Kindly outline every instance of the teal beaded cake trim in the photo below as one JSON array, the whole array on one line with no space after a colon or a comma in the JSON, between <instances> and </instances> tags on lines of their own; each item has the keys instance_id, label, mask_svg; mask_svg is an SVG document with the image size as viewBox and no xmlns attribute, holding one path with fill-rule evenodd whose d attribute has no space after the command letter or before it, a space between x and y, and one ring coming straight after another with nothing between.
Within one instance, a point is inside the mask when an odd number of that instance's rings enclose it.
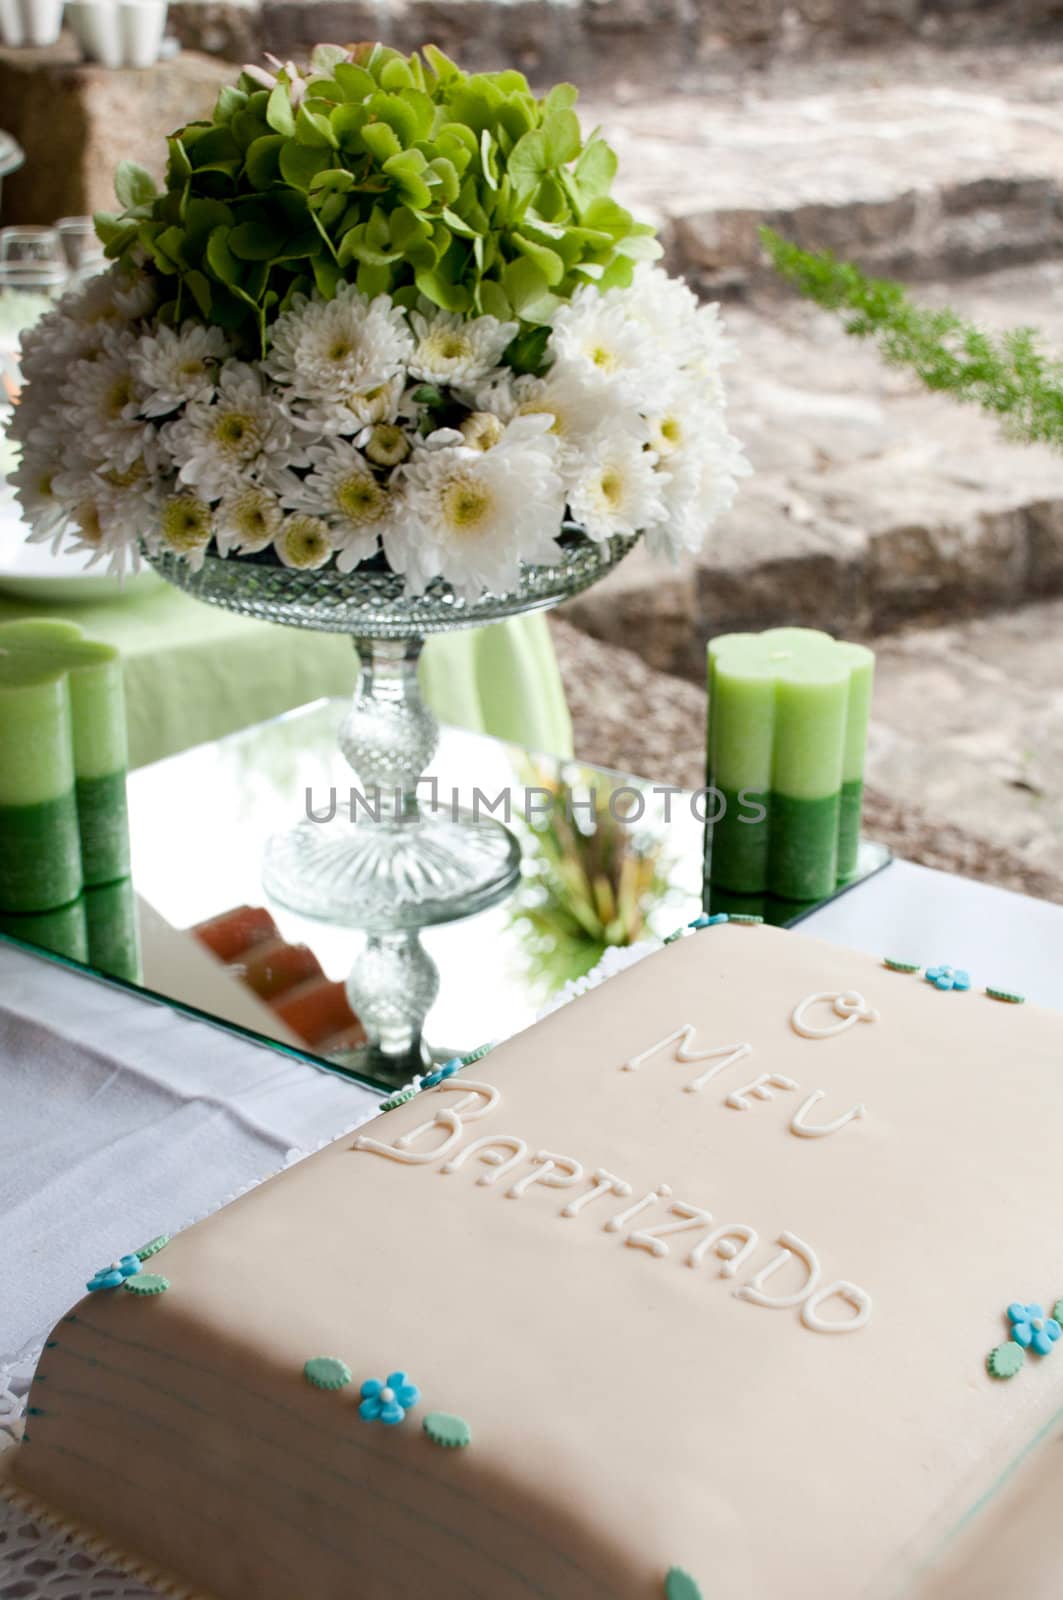
<instances>
[{"instance_id":1,"label":"teal beaded cake trim","mask_svg":"<svg viewBox=\"0 0 1063 1600\"><path fill-rule=\"evenodd\" d=\"M986 986L984 992L988 998L1011 1004L1020 1004L1025 1003L1025 997L1020 994Z\"/></svg>"},{"instance_id":2,"label":"teal beaded cake trim","mask_svg":"<svg viewBox=\"0 0 1063 1600\"><path fill-rule=\"evenodd\" d=\"M165 1234L154 1238L134 1253L142 1264L157 1254L170 1243L170 1236Z\"/></svg>"},{"instance_id":3,"label":"teal beaded cake trim","mask_svg":"<svg viewBox=\"0 0 1063 1600\"><path fill-rule=\"evenodd\" d=\"M921 971L920 965L903 962L887 957L883 957L883 965L888 969L895 972L906 974L915 974Z\"/></svg>"},{"instance_id":4,"label":"teal beaded cake trim","mask_svg":"<svg viewBox=\"0 0 1063 1600\"><path fill-rule=\"evenodd\" d=\"M170 1287L170 1282L165 1276L149 1273L142 1273L128 1279L123 1285L125 1292L140 1296L156 1296L167 1292Z\"/></svg>"}]
</instances>

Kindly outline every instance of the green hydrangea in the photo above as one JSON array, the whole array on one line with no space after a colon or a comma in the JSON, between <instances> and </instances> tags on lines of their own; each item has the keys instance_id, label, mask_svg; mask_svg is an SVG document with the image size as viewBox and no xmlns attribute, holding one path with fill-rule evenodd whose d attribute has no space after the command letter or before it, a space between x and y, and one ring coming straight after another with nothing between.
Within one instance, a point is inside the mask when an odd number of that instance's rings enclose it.
<instances>
[{"instance_id":1,"label":"green hydrangea","mask_svg":"<svg viewBox=\"0 0 1063 1600\"><path fill-rule=\"evenodd\" d=\"M563 83L538 100L519 71L469 75L433 46L410 56L381 46L318 46L305 79L283 68L270 88L249 72L220 92L211 122L192 122L170 138L165 192L158 194L148 172L123 162L115 181L122 214L97 216L97 226L110 258L143 252L162 281L163 319L176 323L190 317L219 325L251 349L266 346L268 324L301 292L333 296L340 281L352 281L368 296L386 294L411 307L420 296L451 313L518 319L523 325L512 363L533 370L539 362L550 314L581 285L626 286L637 262L660 254L652 232L609 196L617 157L597 131L584 139L574 107L578 91Z\"/></svg>"}]
</instances>

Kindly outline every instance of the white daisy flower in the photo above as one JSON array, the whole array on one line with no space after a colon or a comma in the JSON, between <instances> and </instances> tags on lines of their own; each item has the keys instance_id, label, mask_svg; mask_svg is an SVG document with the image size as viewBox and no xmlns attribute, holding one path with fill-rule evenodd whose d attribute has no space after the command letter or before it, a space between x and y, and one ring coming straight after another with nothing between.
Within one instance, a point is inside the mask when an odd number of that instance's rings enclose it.
<instances>
[{"instance_id":1,"label":"white daisy flower","mask_svg":"<svg viewBox=\"0 0 1063 1600\"><path fill-rule=\"evenodd\" d=\"M169 497L163 502L151 541L153 545L185 558L194 571L201 569L213 532L213 512L207 501L193 494L179 493Z\"/></svg>"},{"instance_id":2,"label":"white daisy flower","mask_svg":"<svg viewBox=\"0 0 1063 1600\"><path fill-rule=\"evenodd\" d=\"M547 350L555 378L572 375L587 383L596 380L601 388L608 387L638 401L671 376L669 362L650 331L629 317L622 301L588 286L577 290L568 304L560 307L554 314Z\"/></svg>"},{"instance_id":3,"label":"white daisy flower","mask_svg":"<svg viewBox=\"0 0 1063 1600\"><path fill-rule=\"evenodd\" d=\"M687 373L699 376L708 386L708 397L716 407L722 407L724 400L721 368L734 357L733 346L724 333L717 304L700 302L683 280L671 277L663 269L643 266L637 269L633 283L628 290L609 291L605 298L623 306L627 316L649 332L673 365Z\"/></svg>"},{"instance_id":4,"label":"white daisy flower","mask_svg":"<svg viewBox=\"0 0 1063 1600\"><path fill-rule=\"evenodd\" d=\"M286 518L274 542L274 548L283 566L300 570L312 570L325 566L330 559L333 549L328 526L321 518L305 513L296 513Z\"/></svg>"},{"instance_id":5,"label":"white daisy flower","mask_svg":"<svg viewBox=\"0 0 1063 1600\"><path fill-rule=\"evenodd\" d=\"M209 500L236 490L245 480L303 462L303 452L292 445L290 421L272 395L266 392L260 369L232 360L221 369L215 402L189 404L182 417L165 425L162 436L178 466L180 481L194 487Z\"/></svg>"},{"instance_id":6,"label":"white daisy flower","mask_svg":"<svg viewBox=\"0 0 1063 1600\"><path fill-rule=\"evenodd\" d=\"M219 553L225 557L233 550L246 554L255 553L272 545L282 526L284 515L278 496L267 487L250 483L236 488L222 499L215 512L215 535Z\"/></svg>"},{"instance_id":7,"label":"white daisy flower","mask_svg":"<svg viewBox=\"0 0 1063 1600\"><path fill-rule=\"evenodd\" d=\"M663 515L656 523L648 522L644 529L646 545L651 554L675 561L685 551L695 552L701 548L712 525L733 504L740 478L749 475L751 469L737 440L726 430L719 418L704 418L659 462L657 471Z\"/></svg>"},{"instance_id":8,"label":"white daisy flower","mask_svg":"<svg viewBox=\"0 0 1063 1600\"><path fill-rule=\"evenodd\" d=\"M504 351L520 329L517 322L501 322L489 315L465 321L458 315L433 308L429 311L411 311L410 318L417 343L408 361L410 375L424 382L463 389L482 383L499 363Z\"/></svg>"},{"instance_id":9,"label":"white daisy flower","mask_svg":"<svg viewBox=\"0 0 1063 1600\"><path fill-rule=\"evenodd\" d=\"M557 471L556 448L547 432L524 429L488 450L476 451L460 446L416 450L410 462L401 470L405 499L403 514L396 527L383 534L385 551L392 569L405 573L410 592L421 593L433 577L441 574L460 595L473 599L485 591L504 593L518 581L522 563L549 564L558 556L557 539L564 508L564 496Z\"/></svg>"},{"instance_id":10,"label":"white daisy flower","mask_svg":"<svg viewBox=\"0 0 1063 1600\"><path fill-rule=\"evenodd\" d=\"M388 488L379 481L361 452L344 440L337 439L307 450L313 468L301 484L302 504L314 508L324 516L331 531L334 546L342 552L336 564L346 572L376 552L379 538L393 513L392 500Z\"/></svg>"},{"instance_id":11,"label":"white daisy flower","mask_svg":"<svg viewBox=\"0 0 1063 1600\"><path fill-rule=\"evenodd\" d=\"M186 322L179 332L163 325L140 337L131 358L132 370L145 395L142 411L148 417L160 417L178 410L187 403L207 403L213 398L217 368L230 352L228 342L219 328Z\"/></svg>"},{"instance_id":12,"label":"white daisy flower","mask_svg":"<svg viewBox=\"0 0 1063 1600\"><path fill-rule=\"evenodd\" d=\"M594 450L575 469L569 486L568 501L572 516L593 540L602 540L616 534L633 535L662 520L664 513L660 479L654 469L655 456L627 437L603 434Z\"/></svg>"},{"instance_id":13,"label":"white daisy flower","mask_svg":"<svg viewBox=\"0 0 1063 1600\"><path fill-rule=\"evenodd\" d=\"M8 475L8 482L14 490L25 518L34 530L29 537L30 542L41 543L54 539L53 549L58 548L67 522L66 502L57 490L56 479L63 466L62 451L53 444L49 447L38 435L33 445L23 444L18 464Z\"/></svg>"},{"instance_id":14,"label":"white daisy flower","mask_svg":"<svg viewBox=\"0 0 1063 1600\"><path fill-rule=\"evenodd\" d=\"M394 420L402 394L406 361L414 344L401 309L393 306L388 295L368 300L351 284L341 284L333 301L295 296L290 310L279 316L271 330L271 350L263 365L266 371L288 390L288 400L298 402L298 416L322 431L353 433L366 424Z\"/></svg>"}]
</instances>

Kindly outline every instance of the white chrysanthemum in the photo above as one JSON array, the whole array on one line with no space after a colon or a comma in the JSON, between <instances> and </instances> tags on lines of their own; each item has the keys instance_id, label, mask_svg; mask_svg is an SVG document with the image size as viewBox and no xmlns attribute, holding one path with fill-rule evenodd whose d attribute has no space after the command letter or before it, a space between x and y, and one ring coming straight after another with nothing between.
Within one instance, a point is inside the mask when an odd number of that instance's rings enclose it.
<instances>
[{"instance_id":1,"label":"white chrysanthemum","mask_svg":"<svg viewBox=\"0 0 1063 1600\"><path fill-rule=\"evenodd\" d=\"M604 435L574 472L569 485L568 502L572 516L594 540L601 540L616 534L632 535L661 520L664 512L660 480L654 469L655 456L626 436Z\"/></svg>"},{"instance_id":2,"label":"white chrysanthemum","mask_svg":"<svg viewBox=\"0 0 1063 1600\"><path fill-rule=\"evenodd\" d=\"M216 370L229 353L229 346L221 329L188 322L178 332L164 325L140 337L131 358L132 370L145 396L141 409L147 417L161 417L177 410L187 403L207 403L214 395Z\"/></svg>"},{"instance_id":3,"label":"white chrysanthemum","mask_svg":"<svg viewBox=\"0 0 1063 1600\"><path fill-rule=\"evenodd\" d=\"M402 394L406 362L414 344L403 312L385 295L369 301L351 284L341 284L333 301L295 296L291 308L277 319L271 330L271 350L264 364L266 372L287 389L289 401L299 402L297 413L320 430L350 434L369 423L393 420Z\"/></svg>"},{"instance_id":4,"label":"white chrysanthemum","mask_svg":"<svg viewBox=\"0 0 1063 1600\"><path fill-rule=\"evenodd\" d=\"M271 393L266 393L260 369L232 360L221 369L216 399L211 403L189 405L181 418L164 426L163 438L177 464L181 481L194 487L209 500L237 489L246 479L302 462L303 454L292 446L290 422Z\"/></svg>"},{"instance_id":5,"label":"white chrysanthemum","mask_svg":"<svg viewBox=\"0 0 1063 1600\"><path fill-rule=\"evenodd\" d=\"M460 445L418 449L401 472L406 504L397 526L383 535L385 551L392 568L405 574L410 591L419 594L437 574L449 581L458 593L472 599L484 591L503 593L518 581L521 563L544 564L557 558L556 540L565 504L557 468L556 446L538 419L522 419L495 447L481 452Z\"/></svg>"},{"instance_id":6,"label":"white chrysanthemum","mask_svg":"<svg viewBox=\"0 0 1063 1600\"><path fill-rule=\"evenodd\" d=\"M249 483L235 489L222 499L215 512L215 537L220 555L226 556L233 550L246 554L255 553L272 545L282 526L284 514L278 497L269 487Z\"/></svg>"},{"instance_id":7,"label":"white chrysanthemum","mask_svg":"<svg viewBox=\"0 0 1063 1600\"><path fill-rule=\"evenodd\" d=\"M410 439L405 429L397 423L379 423L364 429L353 441L374 464L383 467L394 467L406 460L412 450Z\"/></svg>"},{"instance_id":8,"label":"white chrysanthemum","mask_svg":"<svg viewBox=\"0 0 1063 1600\"><path fill-rule=\"evenodd\" d=\"M505 431L505 426L500 417L490 411L473 411L468 414L460 425L459 432L465 444L471 449L483 451L492 448L501 441Z\"/></svg>"},{"instance_id":9,"label":"white chrysanthemum","mask_svg":"<svg viewBox=\"0 0 1063 1600\"><path fill-rule=\"evenodd\" d=\"M161 548L184 558L195 571L201 567L213 533L213 516L211 507L207 501L193 494L179 493L163 501L151 542L155 548Z\"/></svg>"},{"instance_id":10,"label":"white chrysanthemum","mask_svg":"<svg viewBox=\"0 0 1063 1600\"><path fill-rule=\"evenodd\" d=\"M638 408L623 385L605 385L577 370L554 368L542 379L523 375L513 386L514 415L552 417L551 432L557 441L566 465L587 453L600 433L612 433L645 442L645 428Z\"/></svg>"},{"instance_id":11,"label":"white chrysanthemum","mask_svg":"<svg viewBox=\"0 0 1063 1600\"><path fill-rule=\"evenodd\" d=\"M717 304L700 302L683 280L671 277L659 267L638 267L630 289L608 291L605 299L623 308L628 318L649 332L675 368L701 379L708 387L708 397L715 406L722 407L724 398L721 369L734 355L733 346L724 333Z\"/></svg>"},{"instance_id":12,"label":"white chrysanthemum","mask_svg":"<svg viewBox=\"0 0 1063 1600\"><path fill-rule=\"evenodd\" d=\"M490 315L464 321L459 315L432 308L428 311L413 311L410 317L417 343L408 361L410 375L425 382L466 390L483 382L499 363L504 351L520 329L516 322L501 322Z\"/></svg>"},{"instance_id":13,"label":"white chrysanthemum","mask_svg":"<svg viewBox=\"0 0 1063 1600\"><path fill-rule=\"evenodd\" d=\"M596 381L600 387L623 392L623 397L640 400L671 375L668 360L649 330L629 317L622 298L603 295L590 286L577 290L568 304L560 307L554 314L546 352L555 378L573 376L587 383Z\"/></svg>"},{"instance_id":14,"label":"white chrysanthemum","mask_svg":"<svg viewBox=\"0 0 1063 1600\"><path fill-rule=\"evenodd\" d=\"M336 439L307 451L313 468L301 485L301 500L304 506L313 508L325 518L331 531L333 545L341 552L336 564L346 572L376 552L380 535L388 525L393 513L392 497L387 486L379 481L364 456L345 440Z\"/></svg>"},{"instance_id":15,"label":"white chrysanthemum","mask_svg":"<svg viewBox=\"0 0 1063 1600\"><path fill-rule=\"evenodd\" d=\"M305 513L296 513L286 518L274 542L274 548L283 565L300 570L313 570L324 566L331 558L333 547L328 526L321 518Z\"/></svg>"},{"instance_id":16,"label":"white chrysanthemum","mask_svg":"<svg viewBox=\"0 0 1063 1600\"><path fill-rule=\"evenodd\" d=\"M139 460L146 459L154 467L156 428L144 420L141 411L143 395L131 365L134 342L132 334L110 335L96 358L75 362L69 373L64 403L58 409L58 418L67 423L79 449L97 465L123 472Z\"/></svg>"},{"instance_id":17,"label":"white chrysanthemum","mask_svg":"<svg viewBox=\"0 0 1063 1600\"><path fill-rule=\"evenodd\" d=\"M683 551L698 551L715 520L732 506L739 482L751 470L739 443L726 429L719 417L704 416L698 426L686 429L678 442L673 438L671 452L659 462L657 471L663 510L662 518L645 526L645 542L651 554L676 560Z\"/></svg>"},{"instance_id":18,"label":"white chrysanthemum","mask_svg":"<svg viewBox=\"0 0 1063 1600\"><path fill-rule=\"evenodd\" d=\"M63 468L63 457L61 449L55 440L48 441L43 433L37 435L31 443L23 443L18 464L8 475L8 481L14 490L25 518L33 530L29 541L38 543L54 540L53 548L57 548L67 521L67 505L57 488L56 480Z\"/></svg>"}]
</instances>

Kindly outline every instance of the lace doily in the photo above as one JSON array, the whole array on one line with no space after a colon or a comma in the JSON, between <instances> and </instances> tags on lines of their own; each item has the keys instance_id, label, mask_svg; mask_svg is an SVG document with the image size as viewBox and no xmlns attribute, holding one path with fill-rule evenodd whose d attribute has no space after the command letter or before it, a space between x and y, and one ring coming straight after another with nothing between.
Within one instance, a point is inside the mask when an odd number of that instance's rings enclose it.
<instances>
[{"instance_id":1,"label":"lace doily","mask_svg":"<svg viewBox=\"0 0 1063 1600\"><path fill-rule=\"evenodd\" d=\"M144 1586L141 1581L110 1567L102 1566L71 1537L50 1527L0 1496L0 1600L159 1600L158 1592Z\"/></svg>"}]
</instances>

